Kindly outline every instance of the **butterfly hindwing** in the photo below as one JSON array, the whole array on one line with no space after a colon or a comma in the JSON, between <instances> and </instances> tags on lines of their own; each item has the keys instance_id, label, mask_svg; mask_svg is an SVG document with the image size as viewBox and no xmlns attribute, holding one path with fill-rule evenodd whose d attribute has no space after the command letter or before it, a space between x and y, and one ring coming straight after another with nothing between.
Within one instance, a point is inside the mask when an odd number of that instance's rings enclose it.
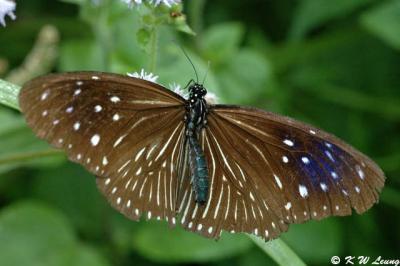
<instances>
[{"instance_id":1,"label":"butterfly hindwing","mask_svg":"<svg viewBox=\"0 0 400 266\"><path fill-rule=\"evenodd\" d=\"M184 138L184 99L159 85L142 80L119 75L91 72L79 72L57 75L50 75L35 79L24 86L20 95L20 105L28 123L38 136L48 141L54 146L65 150L70 160L80 163L98 177L98 186L114 207L133 219L138 219L141 214L145 212L147 217L170 218L170 223L175 222L175 207L179 166L176 162L182 153Z\"/></svg>"}]
</instances>

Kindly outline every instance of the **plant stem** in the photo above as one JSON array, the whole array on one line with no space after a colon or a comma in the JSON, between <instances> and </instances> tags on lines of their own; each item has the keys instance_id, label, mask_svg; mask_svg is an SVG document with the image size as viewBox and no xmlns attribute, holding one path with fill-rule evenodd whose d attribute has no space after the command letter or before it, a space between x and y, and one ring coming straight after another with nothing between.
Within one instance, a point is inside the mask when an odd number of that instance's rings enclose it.
<instances>
[{"instance_id":1,"label":"plant stem","mask_svg":"<svg viewBox=\"0 0 400 266\"><path fill-rule=\"evenodd\" d=\"M151 33L151 37L150 56L150 72L154 73L156 69L157 64L157 60L158 46L157 48L158 42L158 28L156 24L155 26L153 26Z\"/></svg>"},{"instance_id":2,"label":"plant stem","mask_svg":"<svg viewBox=\"0 0 400 266\"><path fill-rule=\"evenodd\" d=\"M19 110L18 101L18 94L20 90L21 87L17 85L8 82L0 79L0 103L7 106L17 110Z\"/></svg>"},{"instance_id":3,"label":"plant stem","mask_svg":"<svg viewBox=\"0 0 400 266\"><path fill-rule=\"evenodd\" d=\"M256 244L267 254L279 265L290 266L301 266L306 265L290 247L283 241L279 239L276 239L272 241L266 242L255 236L251 235L249 236L252 240Z\"/></svg>"}]
</instances>

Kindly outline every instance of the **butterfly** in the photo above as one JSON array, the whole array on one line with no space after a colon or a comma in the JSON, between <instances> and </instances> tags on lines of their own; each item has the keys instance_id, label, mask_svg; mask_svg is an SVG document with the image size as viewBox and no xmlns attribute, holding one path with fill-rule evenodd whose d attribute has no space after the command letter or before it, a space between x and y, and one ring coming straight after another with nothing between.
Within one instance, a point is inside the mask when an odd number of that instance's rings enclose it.
<instances>
[{"instance_id":1,"label":"butterfly","mask_svg":"<svg viewBox=\"0 0 400 266\"><path fill-rule=\"evenodd\" d=\"M33 79L24 85L19 95L19 104L27 122L39 138L45 139L55 147L64 150L70 160L79 163L96 176L97 186L114 208L132 220L138 220L142 217L167 221L172 227L179 223L187 230L200 234L208 238L219 238L222 231L251 233L267 240L274 239L287 230L290 224L321 219L330 216L350 215L353 209L358 213L363 213L377 202L385 181L384 173L372 160L339 139L319 129L286 117L254 108L231 105L208 104L205 97L208 92L204 86L193 81L189 85L189 98L186 99L156 83L137 78L108 73L94 72L72 72L59 74L51 74Z\"/></svg>"}]
</instances>

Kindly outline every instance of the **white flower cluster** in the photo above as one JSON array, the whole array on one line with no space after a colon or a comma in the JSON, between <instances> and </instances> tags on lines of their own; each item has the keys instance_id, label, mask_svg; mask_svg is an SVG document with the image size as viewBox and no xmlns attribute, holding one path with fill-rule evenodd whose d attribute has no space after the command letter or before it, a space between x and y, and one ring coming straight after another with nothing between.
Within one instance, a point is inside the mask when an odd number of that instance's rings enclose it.
<instances>
[{"instance_id":1,"label":"white flower cluster","mask_svg":"<svg viewBox=\"0 0 400 266\"><path fill-rule=\"evenodd\" d=\"M128 76L132 77L146 80L152 82L156 83L158 78L158 76L150 72L150 73L145 72L142 68L140 72L127 73Z\"/></svg>"},{"instance_id":2,"label":"white flower cluster","mask_svg":"<svg viewBox=\"0 0 400 266\"><path fill-rule=\"evenodd\" d=\"M170 89L175 93L181 96L185 99L188 99L188 93L184 91L181 87L181 85L174 82L175 83L169 84Z\"/></svg>"},{"instance_id":3,"label":"white flower cluster","mask_svg":"<svg viewBox=\"0 0 400 266\"><path fill-rule=\"evenodd\" d=\"M5 16L7 15L13 20L15 20L16 17L14 13L16 7L16 3L12 1L8 0L0 0L0 24L4 26L5 27L6 25L5 20Z\"/></svg>"},{"instance_id":4,"label":"white flower cluster","mask_svg":"<svg viewBox=\"0 0 400 266\"><path fill-rule=\"evenodd\" d=\"M150 4L154 5L155 6L159 6L157 5L163 4L169 7L170 7L173 5L177 4L181 2L181 0L148 0ZM130 8L134 6L132 5L138 5L142 4L144 0L120 0L123 2L127 4Z\"/></svg>"},{"instance_id":5,"label":"white flower cluster","mask_svg":"<svg viewBox=\"0 0 400 266\"><path fill-rule=\"evenodd\" d=\"M148 73L143 69L142 68L140 72L127 73L128 76L132 77L146 80L152 82L157 83L158 76L150 72ZM175 93L181 96L185 99L189 99L189 93L182 89L181 85L174 82L175 83L169 84L170 91L171 90ZM209 92L207 92L205 99L209 104L217 104L219 100L215 93Z\"/></svg>"}]
</instances>

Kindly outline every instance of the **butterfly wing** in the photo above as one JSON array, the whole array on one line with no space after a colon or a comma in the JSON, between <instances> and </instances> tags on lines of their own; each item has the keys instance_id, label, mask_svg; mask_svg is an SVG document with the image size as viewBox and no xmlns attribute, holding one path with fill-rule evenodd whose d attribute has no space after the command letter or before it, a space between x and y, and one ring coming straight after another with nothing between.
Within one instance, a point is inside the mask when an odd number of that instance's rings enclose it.
<instances>
[{"instance_id":1,"label":"butterfly wing","mask_svg":"<svg viewBox=\"0 0 400 266\"><path fill-rule=\"evenodd\" d=\"M28 124L39 137L45 139L54 146L65 150L70 160L80 163L98 177L97 185L114 207L129 217L136 220L146 211L148 218L155 217L168 219L171 224L175 223L175 206L177 190L177 174L180 166L176 163L183 153L185 100L178 95L152 82L120 75L92 72L78 72L40 77L29 82L23 87L19 97L20 106Z\"/></svg>"},{"instance_id":2,"label":"butterfly wing","mask_svg":"<svg viewBox=\"0 0 400 266\"><path fill-rule=\"evenodd\" d=\"M256 109L231 106L218 105L210 107L207 128L202 131L202 143L210 171L210 191L208 203L203 207L196 205L187 185L188 197L182 199L182 222L187 230L194 231L208 237L218 238L222 230L251 233L269 239L277 237L281 232L286 231L290 223L299 223L311 219L320 219L333 215L349 215L353 207L359 214L371 207L378 199L378 195L384 184L384 175L377 165L367 157L335 137L315 128L282 116Z\"/></svg>"}]
</instances>

